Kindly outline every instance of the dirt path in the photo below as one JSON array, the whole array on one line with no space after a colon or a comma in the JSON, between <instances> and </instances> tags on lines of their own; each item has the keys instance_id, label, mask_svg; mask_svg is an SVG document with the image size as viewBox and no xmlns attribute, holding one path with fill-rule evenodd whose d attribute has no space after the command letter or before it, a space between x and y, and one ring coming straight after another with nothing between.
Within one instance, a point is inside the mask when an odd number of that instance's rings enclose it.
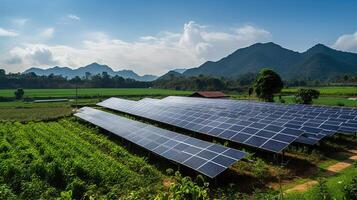
<instances>
[{"instance_id":1,"label":"dirt path","mask_svg":"<svg viewBox=\"0 0 357 200\"><path fill-rule=\"evenodd\" d=\"M331 176L345 169L353 164L353 162L357 161L357 150L350 150L349 152L352 156L345 160L337 163L327 168L327 176ZM285 191L286 193L295 192L301 192L305 191L310 188L317 184L318 182L314 180L308 182L298 185L297 185L294 187Z\"/></svg>"}]
</instances>

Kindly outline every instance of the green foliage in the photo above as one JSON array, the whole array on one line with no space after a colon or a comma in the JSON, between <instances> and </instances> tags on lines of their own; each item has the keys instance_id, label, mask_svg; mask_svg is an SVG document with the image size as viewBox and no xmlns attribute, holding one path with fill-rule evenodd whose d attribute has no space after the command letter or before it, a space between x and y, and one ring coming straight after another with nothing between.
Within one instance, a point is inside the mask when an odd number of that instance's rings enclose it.
<instances>
[{"instance_id":1,"label":"green foliage","mask_svg":"<svg viewBox=\"0 0 357 200\"><path fill-rule=\"evenodd\" d=\"M279 75L272 70L270 69L262 69L258 75L254 83L254 89L256 93L258 98L262 99L262 100L271 102L274 101L274 94L279 93L283 87L283 83Z\"/></svg>"},{"instance_id":2,"label":"green foliage","mask_svg":"<svg viewBox=\"0 0 357 200\"><path fill-rule=\"evenodd\" d=\"M326 180L322 178L319 178L318 180L317 189L318 193L316 194L318 199L325 200L332 200L332 197L330 193L326 184Z\"/></svg>"},{"instance_id":3,"label":"green foliage","mask_svg":"<svg viewBox=\"0 0 357 200\"><path fill-rule=\"evenodd\" d=\"M202 200L209 199L208 194L208 183L204 183L203 177L197 177L196 180L199 180L199 183L196 183L192 181L190 177L182 177L180 173L176 172L174 177L174 183L170 186L169 191L169 192L159 194L155 199L156 200ZM199 186L199 184L203 184L202 186Z\"/></svg>"},{"instance_id":4,"label":"green foliage","mask_svg":"<svg viewBox=\"0 0 357 200\"><path fill-rule=\"evenodd\" d=\"M343 189L344 196L345 200L356 200L357 198L357 176L355 176L351 181L351 182L346 184Z\"/></svg>"},{"instance_id":5,"label":"green foliage","mask_svg":"<svg viewBox=\"0 0 357 200\"><path fill-rule=\"evenodd\" d=\"M267 165L262 159L258 158L254 162L251 170L253 175L261 180L265 179L265 178L269 177L270 173Z\"/></svg>"},{"instance_id":6,"label":"green foliage","mask_svg":"<svg viewBox=\"0 0 357 200\"><path fill-rule=\"evenodd\" d=\"M1 184L0 187L0 199L7 200L14 200L16 199L16 195L14 195L10 188L6 185L5 184Z\"/></svg>"},{"instance_id":7,"label":"green foliage","mask_svg":"<svg viewBox=\"0 0 357 200\"><path fill-rule=\"evenodd\" d=\"M172 168L168 168L167 170L166 168L166 174L170 176L174 175L174 170Z\"/></svg>"},{"instance_id":8,"label":"green foliage","mask_svg":"<svg viewBox=\"0 0 357 200\"><path fill-rule=\"evenodd\" d=\"M24 90L22 88L18 88L14 93L16 99L22 99L24 95Z\"/></svg>"},{"instance_id":9,"label":"green foliage","mask_svg":"<svg viewBox=\"0 0 357 200\"><path fill-rule=\"evenodd\" d=\"M318 90L312 89L306 89L302 88L298 90L295 96L295 101L296 103L305 104L311 104L313 99L317 99L319 97L320 93Z\"/></svg>"},{"instance_id":10,"label":"green foliage","mask_svg":"<svg viewBox=\"0 0 357 200\"><path fill-rule=\"evenodd\" d=\"M337 104L335 105L340 106L344 106L346 105L342 102L337 102Z\"/></svg>"},{"instance_id":11,"label":"green foliage","mask_svg":"<svg viewBox=\"0 0 357 200\"><path fill-rule=\"evenodd\" d=\"M71 119L64 119L57 122L31 122L26 124L14 123L0 123L0 199L9 199L13 196L17 199L87 199L93 197L100 199L151 199L160 191L163 175L142 159L132 155L120 146L109 140L103 135Z\"/></svg>"},{"instance_id":12,"label":"green foliage","mask_svg":"<svg viewBox=\"0 0 357 200\"><path fill-rule=\"evenodd\" d=\"M151 87L152 83L148 82L137 81L133 79L126 79L117 75L115 76L110 76L106 73L93 75L89 79L85 77L76 77L72 79L68 80L67 78L57 75L39 76L34 73L26 73L10 74L4 75L0 72L3 75L0 75L0 88L14 88L18 87L29 88L73 88L77 85L82 88L85 87L89 88L92 87L117 88L117 87L126 88L147 88Z\"/></svg>"}]
</instances>

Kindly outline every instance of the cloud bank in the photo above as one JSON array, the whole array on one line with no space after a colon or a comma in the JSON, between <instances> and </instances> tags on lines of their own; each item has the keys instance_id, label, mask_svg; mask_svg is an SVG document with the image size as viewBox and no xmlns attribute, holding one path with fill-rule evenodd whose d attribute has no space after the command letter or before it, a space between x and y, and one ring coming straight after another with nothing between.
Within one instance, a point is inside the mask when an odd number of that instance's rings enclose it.
<instances>
[{"instance_id":1,"label":"cloud bank","mask_svg":"<svg viewBox=\"0 0 357 200\"><path fill-rule=\"evenodd\" d=\"M335 43L333 44L333 48L334 48L345 51L353 52L357 52L357 30L355 33L351 34L345 34L339 37Z\"/></svg>"},{"instance_id":2,"label":"cloud bank","mask_svg":"<svg viewBox=\"0 0 357 200\"><path fill-rule=\"evenodd\" d=\"M140 37L137 41L130 42L111 37L102 32L92 33L90 38L82 41L80 46L60 45L38 44L28 43L19 45L11 49L6 56L6 59L0 59L0 65L5 65L13 71L22 71L31 66L37 66L46 67L55 65L74 67L82 66L93 62L97 62L109 65L115 69L131 69L141 74L153 74L160 75L174 68L186 68L195 67L208 60L217 60L225 56L239 48L245 47L257 42L266 42L271 41L272 36L269 31L253 26L249 25L233 28L226 32L214 31L207 27L191 21L183 25L183 31L178 33L166 32L161 32L156 35L152 35ZM48 29L44 35L52 37L54 30Z\"/></svg>"},{"instance_id":3,"label":"cloud bank","mask_svg":"<svg viewBox=\"0 0 357 200\"><path fill-rule=\"evenodd\" d=\"M0 37L12 37L20 35L14 31L10 30L4 29L0 27Z\"/></svg>"}]
</instances>

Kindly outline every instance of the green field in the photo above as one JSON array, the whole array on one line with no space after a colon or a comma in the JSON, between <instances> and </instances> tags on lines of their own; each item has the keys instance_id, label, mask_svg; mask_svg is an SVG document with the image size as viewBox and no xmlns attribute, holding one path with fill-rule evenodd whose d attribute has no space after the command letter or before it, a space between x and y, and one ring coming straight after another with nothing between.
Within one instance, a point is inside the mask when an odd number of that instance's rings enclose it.
<instances>
[{"instance_id":1,"label":"green field","mask_svg":"<svg viewBox=\"0 0 357 200\"><path fill-rule=\"evenodd\" d=\"M83 97L98 97L121 96L142 96L146 95L151 96L159 96L180 95L188 95L192 93L191 91L169 90L165 89L143 88L145 89L127 88L79 88L78 91L78 96ZM71 98L75 97L76 93L75 89L24 89L25 93L24 97L35 98ZM0 92L0 97L13 97L15 90L3 89Z\"/></svg>"},{"instance_id":2,"label":"green field","mask_svg":"<svg viewBox=\"0 0 357 200\"><path fill-rule=\"evenodd\" d=\"M312 89L316 89L320 91L320 95L325 95L344 96L357 96L357 86L336 86L332 87L311 87ZM284 93L291 93L289 94L295 93L299 88L300 87L295 87L293 88L286 88L281 91ZM304 88L306 88L305 86Z\"/></svg>"},{"instance_id":3,"label":"green field","mask_svg":"<svg viewBox=\"0 0 357 200\"><path fill-rule=\"evenodd\" d=\"M327 194L331 196L332 198L337 200L342 199L340 200L344 199L344 186L349 183L350 183L353 177L357 177L356 175L357 171L357 168L352 166L346 169L342 172L337 174L337 175L327 179L325 185ZM305 192L297 192L286 195L284 199L289 200L318 200L323 199L320 195L321 191L319 186L314 186L314 187Z\"/></svg>"},{"instance_id":4,"label":"green field","mask_svg":"<svg viewBox=\"0 0 357 200\"><path fill-rule=\"evenodd\" d=\"M124 199L152 198L161 190L163 175L143 159L131 154L124 148L110 140L96 130L82 125L73 119L66 119L56 122L43 123L43 122L25 124L15 123L0 123L0 197L5 194L13 199L51 199L71 193L74 198L79 199L91 196L98 198L118 199L120 197Z\"/></svg>"},{"instance_id":5,"label":"green field","mask_svg":"<svg viewBox=\"0 0 357 200\"><path fill-rule=\"evenodd\" d=\"M342 106L353 107L357 107L357 100L349 100L349 99L345 97L321 96L317 99L313 99L313 104L321 105L336 106ZM281 97L287 102L285 103L295 103L294 100L294 96L285 96ZM277 97L276 99L277 103L279 101Z\"/></svg>"},{"instance_id":6,"label":"green field","mask_svg":"<svg viewBox=\"0 0 357 200\"><path fill-rule=\"evenodd\" d=\"M0 199L54 199L58 197L65 199L87 199L91 197L98 199L154 199L157 195L179 193L184 196L186 191L189 197L180 199L192 199L190 195L195 192L209 191L212 198L217 199L274 199L280 193L276 190L272 190L267 186L277 184L277 173L280 169L278 163L271 159L252 152L250 159L255 162L238 162L222 177L209 189L202 189L189 180L184 186L173 186L168 189L163 182L167 181L180 182L182 178L176 179L166 173L168 162L161 162L156 158L141 158L134 152L115 137L109 136L104 132L70 116L76 104L73 100L67 102L37 103L22 101L14 101L0 102ZM325 177L321 172L329 166L345 159L346 157L333 154L357 146L357 138L343 137L331 140L327 140L314 148L312 153L307 147L297 147L288 150L288 157L289 163L285 166L281 176L284 182L283 187L285 189L305 181L314 180L318 177ZM81 106L86 105L93 106L98 102L110 96L119 96L136 100L146 97L160 98L171 95L187 95L192 92L186 91L151 89L79 89L80 97L77 102ZM349 182L357 171L351 167L327 179L328 190L339 200L343 195L341 182ZM46 90L25 90L26 95L32 98L73 98L74 89L60 89ZM353 106L357 107L357 101L348 100L345 95L338 95L322 95L319 99L314 100L314 104ZM316 187L303 194L296 193L287 195L286 199L311 199L318 189ZM13 90L0 90L0 94L10 98L13 94ZM293 103L293 95L283 96L286 103ZM240 94L234 94L233 98L244 99L248 98ZM300 172L309 172L302 176ZM191 176L194 181L196 176ZM156 198L161 200L166 198Z\"/></svg>"}]
</instances>

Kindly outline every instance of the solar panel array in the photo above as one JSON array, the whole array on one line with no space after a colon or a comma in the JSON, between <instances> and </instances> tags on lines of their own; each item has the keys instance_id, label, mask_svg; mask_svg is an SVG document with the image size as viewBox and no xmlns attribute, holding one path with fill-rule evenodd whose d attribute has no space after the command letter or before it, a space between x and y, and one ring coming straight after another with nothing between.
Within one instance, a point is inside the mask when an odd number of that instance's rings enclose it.
<instances>
[{"instance_id":1,"label":"solar panel array","mask_svg":"<svg viewBox=\"0 0 357 200\"><path fill-rule=\"evenodd\" d=\"M245 116L254 116L254 114L259 114L258 117L263 119L260 121L266 121L269 123L279 124L285 127L288 127L305 131L305 134L310 138L322 139L324 136L328 136L338 132L349 134L353 134L357 132L357 109L341 107L316 106L296 104L292 104L288 105L262 102L248 101L220 100L210 100L199 98L177 97L169 97L164 99L163 99L161 103L165 103L190 105L192 107L203 106L206 108L214 108L224 110L225 114Z\"/></svg>"},{"instance_id":2,"label":"solar panel array","mask_svg":"<svg viewBox=\"0 0 357 200\"><path fill-rule=\"evenodd\" d=\"M172 104L167 101L155 100L146 99L138 102L116 98L110 98L98 104L98 105L119 111L138 116L175 126L196 132L209 135L215 137L224 139L265 150L279 153L303 134L304 131L265 122L258 122L260 119L253 117L221 115L221 113L214 108L209 108L204 106L200 107L192 107L192 106L174 103Z\"/></svg>"},{"instance_id":3,"label":"solar panel array","mask_svg":"<svg viewBox=\"0 0 357 200\"><path fill-rule=\"evenodd\" d=\"M234 163L240 160L246 156L246 153L230 148L200 140L191 137L143 123L135 121L122 117L102 111L87 107L83 107L74 115L80 118L113 133L155 153L165 158L186 166L212 178L224 171Z\"/></svg>"}]
</instances>

